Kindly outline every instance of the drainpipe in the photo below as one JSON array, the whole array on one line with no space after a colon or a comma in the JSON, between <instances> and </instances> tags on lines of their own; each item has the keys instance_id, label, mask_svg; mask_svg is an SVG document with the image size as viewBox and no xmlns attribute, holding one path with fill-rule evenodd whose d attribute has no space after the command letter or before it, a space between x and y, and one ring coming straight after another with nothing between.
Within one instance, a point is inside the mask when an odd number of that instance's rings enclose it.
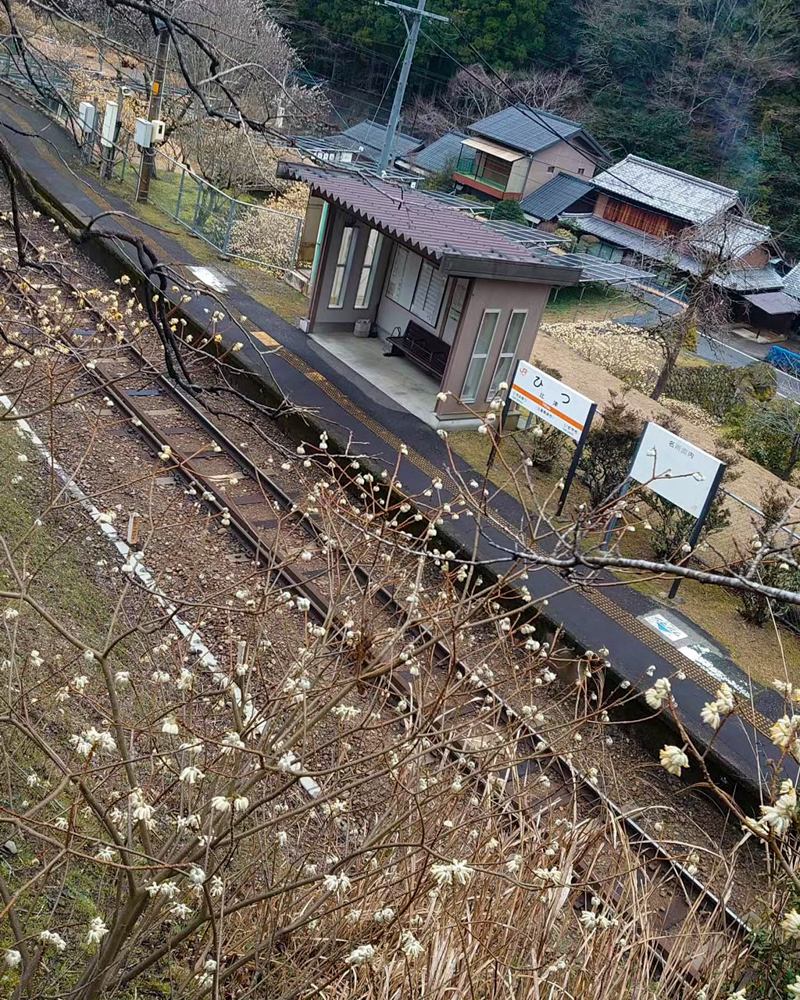
<instances>
[{"instance_id":1,"label":"drainpipe","mask_svg":"<svg viewBox=\"0 0 800 1000\"><path fill-rule=\"evenodd\" d=\"M323 206L313 264L310 291L310 303L307 321L306 333L312 333L316 321L321 289L321 281L316 281L322 258L326 255L330 233L328 224L329 204L326 200Z\"/></svg>"},{"instance_id":2,"label":"drainpipe","mask_svg":"<svg viewBox=\"0 0 800 1000\"><path fill-rule=\"evenodd\" d=\"M533 156L531 155L528 159L528 165L521 195L521 200L525 198L525 194L529 177L533 163Z\"/></svg>"},{"instance_id":3,"label":"drainpipe","mask_svg":"<svg viewBox=\"0 0 800 1000\"><path fill-rule=\"evenodd\" d=\"M316 279L322 248L329 207L329 203L324 200L322 208L315 249L311 272L310 283L313 289Z\"/></svg>"}]
</instances>

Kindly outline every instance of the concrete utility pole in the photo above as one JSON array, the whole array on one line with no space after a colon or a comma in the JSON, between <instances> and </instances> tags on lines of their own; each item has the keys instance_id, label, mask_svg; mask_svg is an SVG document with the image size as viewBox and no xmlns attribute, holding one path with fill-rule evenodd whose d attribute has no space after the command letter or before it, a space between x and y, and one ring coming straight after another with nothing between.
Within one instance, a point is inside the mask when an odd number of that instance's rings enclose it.
<instances>
[{"instance_id":1,"label":"concrete utility pole","mask_svg":"<svg viewBox=\"0 0 800 1000\"><path fill-rule=\"evenodd\" d=\"M379 161L379 170L384 173L388 167L397 130L406 88L421 26L424 17L448 23L448 18L425 11L426 0L419 0L416 9L390 0L384 0L384 5L396 8L401 11L408 36L405 54L393 102L384 142ZM413 20L409 29L406 13Z\"/></svg>"},{"instance_id":2,"label":"concrete utility pole","mask_svg":"<svg viewBox=\"0 0 800 1000\"><path fill-rule=\"evenodd\" d=\"M160 119L170 40L170 35L167 25L159 19L155 19L158 27L157 38L157 50L151 91L149 101L147 117L149 121ZM153 171L155 156L152 146L142 150L141 169L136 201L146 203L149 197L150 182Z\"/></svg>"}]
</instances>

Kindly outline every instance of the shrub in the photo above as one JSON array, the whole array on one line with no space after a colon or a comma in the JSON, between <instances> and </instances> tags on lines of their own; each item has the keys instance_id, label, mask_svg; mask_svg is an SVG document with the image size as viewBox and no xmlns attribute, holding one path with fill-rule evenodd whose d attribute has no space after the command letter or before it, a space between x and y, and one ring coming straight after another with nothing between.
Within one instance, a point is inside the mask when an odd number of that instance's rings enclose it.
<instances>
[{"instance_id":1,"label":"shrub","mask_svg":"<svg viewBox=\"0 0 800 1000\"><path fill-rule=\"evenodd\" d=\"M583 320L578 322L547 323L541 327L541 332L561 340L587 360L603 368L630 386L644 393L649 393L655 385L661 366L661 356L656 344L635 328L608 320L602 321Z\"/></svg>"},{"instance_id":2,"label":"shrub","mask_svg":"<svg viewBox=\"0 0 800 1000\"><path fill-rule=\"evenodd\" d=\"M761 493L760 506L764 516L756 528L756 538L761 545L768 544L773 548L780 547L789 537L775 530L786 514L792 502L791 496L773 483ZM762 594L749 591L738 592L739 605L737 611L748 623L762 627L774 616L778 619L785 617L792 607L787 604L770 600ZM765 557L757 571L761 582L769 586L793 590L800 589L800 570L777 557Z\"/></svg>"},{"instance_id":3,"label":"shrub","mask_svg":"<svg viewBox=\"0 0 800 1000\"><path fill-rule=\"evenodd\" d=\"M630 408L622 396L611 391L611 401L604 411L600 423L594 423L588 436L580 465L580 475L589 492L592 506L599 506L622 484L626 477L634 451L644 425L644 420L638 412Z\"/></svg>"},{"instance_id":4,"label":"shrub","mask_svg":"<svg viewBox=\"0 0 800 1000\"><path fill-rule=\"evenodd\" d=\"M492 211L491 216L492 220L499 221L508 221L527 225L527 221L518 201L511 199L499 202Z\"/></svg>"},{"instance_id":5,"label":"shrub","mask_svg":"<svg viewBox=\"0 0 800 1000\"><path fill-rule=\"evenodd\" d=\"M672 373L665 392L667 396L682 401L699 405L718 420L722 420L736 403L739 378L732 367L721 363L708 366L678 368Z\"/></svg>"},{"instance_id":6,"label":"shrub","mask_svg":"<svg viewBox=\"0 0 800 1000\"><path fill-rule=\"evenodd\" d=\"M448 192L453 190L454 184L453 175L457 166L457 157L452 157L447 159L443 167L438 171L431 173L425 178L422 186L427 190Z\"/></svg>"},{"instance_id":7,"label":"shrub","mask_svg":"<svg viewBox=\"0 0 800 1000\"><path fill-rule=\"evenodd\" d=\"M775 370L765 363L758 363L741 368L736 368L723 364L676 369L671 376L665 394L671 398L701 406L718 420L724 420L735 406L750 401L767 401L775 396L777 384Z\"/></svg>"},{"instance_id":8,"label":"shrub","mask_svg":"<svg viewBox=\"0 0 800 1000\"><path fill-rule=\"evenodd\" d=\"M742 374L742 380L740 384L740 395L749 396L758 401L767 401L773 399L777 392L777 376L775 368L770 364L759 362L739 370Z\"/></svg>"},{"instance_id":9,"label":"shrub","mask_svg":"<svg viewBox=\"0 0 800 1000\"><path fill-rule=\"evenodd\" d=\"M657 560L664 561L675 558L683 544L687 542L696 523L695 518L654 493L647 494L647 503L651 513L649 520L651 525L649 538L654 555ZM704 525L699 536L699 542L705 540L708 536L730 526L730 515L723 496L718 493L713 501Z\"/></svg>"},{"instance_id":10,"label":"shrub","mask_svg":"<svg viewBox=\"0 0 800 1000\"><path fill-rule=\"evenodd\" d=\"M777 398L772 400L747 402L733 408L727 417L725 433L728 439L737 443L747 457L787 481L800 460L800 409L792 400Z\"/></svg>"},{"instance_id":11,"label":"shrub","mask_svg":"<svg viewBox=\"0 0 800 1000\"><path fill-rule=\"evenodd\" d=\"M561 431L535 417L530 427L523 432L522 446L525 452L535 467L544 472L550 472L561 464L567 448L567 437Z\"/></svg>"}]
</instances>

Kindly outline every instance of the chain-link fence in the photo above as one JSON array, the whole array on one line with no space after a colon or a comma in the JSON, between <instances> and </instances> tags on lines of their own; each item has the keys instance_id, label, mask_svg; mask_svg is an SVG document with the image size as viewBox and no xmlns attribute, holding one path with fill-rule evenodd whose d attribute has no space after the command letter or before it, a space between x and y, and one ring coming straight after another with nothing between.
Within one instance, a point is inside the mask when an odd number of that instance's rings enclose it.
<instances>
[{"instance_id":1,"label":"chain-link fence","mask_svg":"<svg viewBox=\"0 0 800 1000\"><path fill-rule=\"evenodd\" d=\"M302 217L272 209L258 202L235 197L211 184L155 147L148 197L151 203L193 234L201 238L223 255L234 257L269 268L286 269L295 266L303 223ZM134 201L137 196L142 156L130 133L121 131L113 148L100 143L100 123L96 128L86 133L82 147L85 162L96 166L104 180L118 182L128 200Z\"/></svg>"},{"instance_id":2,"label":"chain-link fence","mask_svg":"<svg viewBox=\"0 0 800 1000\"><path fill-rule=\"evenodd\" d=\"M265 267L282 270L295 267L304 220L299 216L275 210L255 200L234 196L216 187L156 147L153 151L153 168L149 191L149 201L193 234L201 238L223 255L234 257ZM81 131L75 116L73 84L62 67L29 52L23 57L13 36L0 38L0 77L30 95L38 105L63 122L72 113L80 141L82 159L95 168L106 183L116 182L127 201L135 202L138 191L142 154L129 132L119 128L114 144L101 140L102 116L98 111L94 128Z\"/></svg>"},{"instance_id":3,"label":"chain-link fence","mask_svg":"<svg viewBox=\"0 0 800 1000\"><path fill-rule=\"evenodd\" d=\"M295 215L274 210L258 202L234 197L209 183L160 151L156 149L150 188L150 200L182 225L217 249L220 253L270 267L289 268L295 264L299 247L303 219Z\"/></svg>"},{"instance_id":4,"label":"chain-link fence","mask_svg":"<svg viewBox=\"0 0 800 1000\"><path fill-rule=\"evenodd\" d=\"M11 36L0 37L0 78L31 95L35 102L60 120L67 118L67 109L73 105L74 88L72 80L64 73L63 69L41 55L32 53L29 49L23 49L18 39Z\"/></svg>"}]
</instances>

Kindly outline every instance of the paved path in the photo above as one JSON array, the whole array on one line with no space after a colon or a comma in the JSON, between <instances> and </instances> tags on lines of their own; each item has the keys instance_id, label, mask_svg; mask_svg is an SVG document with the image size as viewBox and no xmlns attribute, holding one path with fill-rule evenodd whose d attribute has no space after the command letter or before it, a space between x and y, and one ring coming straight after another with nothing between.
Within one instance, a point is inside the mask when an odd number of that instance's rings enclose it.
<instances>
[{"instance_id":1,"label":"paved path","mask_svg":"<svg viewBox=\"0 0 800 1000\"><path fill-rule=\"evenodd\" d=\"M353 373L346 370L312 340L251 297L234 280L223 297L232 314L249 316L250 337L239 358L263 382L277 388L310 412L308 440L316 440L319 427L325 426L334 441L366 454L378 466L392 468L404 442L409 454L401 458L401 477L410 494L421 493L436 475L444 479L444 494L458 494L457 474L468 480L476 475L462 460L450 458L444 444L430 428ZM738 691L749 691L750 681L713 639L681 617L679 608L665 608L606 576L605 587L580 588L545 568L531 572L527 584L534 597L549 600L545 611L551 622L562 626L578 650L608 648L616 677L645 687L653 682L645 673L650 665L656 668L652 678L685 672L686 679L672 682L682 722L697 743L706 743L712 732L699 719L703 703L710 700L721 677L727 677ZM76 219L114 210L128 212L130 207L80 166L69 138L49 119L0 86L0 127L26 170L34 182ZM734 719L719 732L711 751L725 760L727 769L751 786L769 773L766 762L777 754L768 737L769 722L782 712L782 703L774 691L753 690L754 708L743 707L747 720ZM480 560L501 570L509 565L509 531L526 523L523 510L511 496L501 492L492 499L493 519L483 523L477 540L472 518L449 523L448 534L468 551L476 542ZM109 228L123 229L146 240L161 260L178 266L199 263L185 247L166 234L134 219L119 217L107 220ZM186 315L202 327L207 324L207 311L219 308L215 299L200 297L183 306ZM110 270L119 269L119 259L108 250L97 250ZM221 323L220 332L231 341L242 338L239 329ZM668 625L648 625L645 620L663 612ZM120 244L130 261L134 251ZM28 131L40 137L36 140L19 133ZM675 638L675 628L689 638ZM667 733L656 733L654 739L663 740Z\"/></svg>"}]
</instances>

